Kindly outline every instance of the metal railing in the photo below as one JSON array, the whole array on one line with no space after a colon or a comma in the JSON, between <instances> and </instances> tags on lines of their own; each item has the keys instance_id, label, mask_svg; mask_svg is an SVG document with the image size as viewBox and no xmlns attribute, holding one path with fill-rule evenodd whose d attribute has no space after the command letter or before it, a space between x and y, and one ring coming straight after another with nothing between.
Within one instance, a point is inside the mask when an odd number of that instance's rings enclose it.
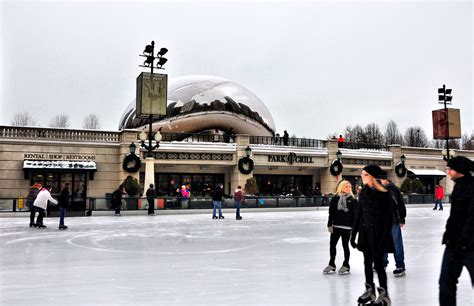
<instances>
[{"instance_id":1,"label":"metal railing","mask_svg":"<svg viewBox=\"0 0 474 306\"><path fill-rule=\"evenodd\" d=\"M338 147L340 148L353 149L364 149L371 150L388 151L388 147L387 145L377 144L364 143L354 142L344 142L342 143L338 143Z\"/></svg>"},{"instance_id":2,"label":"metal railing","mask_svg":"<svg viewBox=\"0 0 474 306\"><path fill-rule=\"evenodd\" d=\"M250 144L274 145L287 146L307 147L311 147L322 148L326 146L326 142L322 140L315 139L299 138L288 138L287 144L283 138L284 137L276 136L250 136Z\"/></svg>"},{"instance_id":3,"label":"metal railing","mask_svg":"<svg viewBox=\"0 0 474 306\"><path fill-rule=\"evenodd\" d=\"M187 142L224 142L225 137L223 136L225 135L217 134L206 134L200 133L196 134L190 133L162 133L162 142L170 142L174 141ZM230 137L230 142L233 142L233 137Z\"/></svg>"},{"instance_id":4,"label":"metal railing","mask_svg":"<svg viewBox=\"0 0 474 306\"><path fill-rule=\"evenodd\" d=\"M241 203L241 208L257 208L300 207L317 207L329 205L333 195L325 196L246 196L245 201ZM212 209L212 199L209 197L193 197L187 201L174 197L160 197L154 200L155 209L159 210L162 209ZM112 209L110 197L90 197L85 199L82 209L68 209L68 216L79 215L84 215L87 211L89 216L93 211L106 211ZM20 200L17 198L0 198L0 212L20 212L29 211L28 207L24 204L24 199ZM148 201L143 197L138 198L134 197L131 197L122 199L121 210L148 210ZM406 204L434 204L434 195L430 194L411 194L403 196ZM231 199L223 199L223 208L234 208L234 201ZM51 204L48 208L49 213L54 216L58 214L58 207ZM443 203L450 203L450 196L446 196Z\"/></svg>"},{"instance_id":5,"label":"metal railing","mask_svg":"<svg viewBox=\"0 0 474 306\"><path fill-rule=\"evenodd\" d=\"M64 141L86 142L115 143L120 143L120 132L101 131L83 130L46 128L36 127L22 127L0 126L0 138L9 139L22 139Z\"/></svg>"}]
</instances>

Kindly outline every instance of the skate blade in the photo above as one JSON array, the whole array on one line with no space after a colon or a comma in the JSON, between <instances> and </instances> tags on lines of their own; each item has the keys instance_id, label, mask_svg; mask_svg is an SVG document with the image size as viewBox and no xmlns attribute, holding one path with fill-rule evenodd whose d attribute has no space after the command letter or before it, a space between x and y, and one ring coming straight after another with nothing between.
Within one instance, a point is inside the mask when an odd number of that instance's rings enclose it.
<instances>
[{"instance_id":1,"label":"skate blade","mask_svg":"<svg viewBox=\"0 0 474 306\"><path fill-rule=\"evenodd\" d=\"M345 275L350 274L350 271L345 271L347 272L338 272L339 275Z\"/></svg>"},{"instance_id":2,"label":"skate blade","mask_svg":"<svg viewBox=\"0 0 474 306\"><path fill-rule=\"evenodd\" d=\"M337 272L333 271L328 271L330 272L323 271L323 274L334 274Z\"/></svg>"},{"instance_id":3,"label":"skate blade","mask_svg":"<svg viewBox=\"0 0 474 306\"><path fill-rule=\"evenodd\" d=\"M394 276L398 278L401 277L405 276L406 274L407 273L403 272L395 275Z\"/></svg>"}]
</instances>

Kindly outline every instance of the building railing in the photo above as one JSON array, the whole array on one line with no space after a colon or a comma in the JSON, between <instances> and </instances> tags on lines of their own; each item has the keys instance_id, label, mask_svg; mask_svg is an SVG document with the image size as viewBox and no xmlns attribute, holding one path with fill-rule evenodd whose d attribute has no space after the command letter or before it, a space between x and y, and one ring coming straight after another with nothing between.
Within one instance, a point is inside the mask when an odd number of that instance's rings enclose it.
<instances>
[{"instance_id":1,"label":"building railing","mask_svg":"<svg viewBox=\"0 0 474 306\"><path fill-rule=\"evenodd\" d=\"M354 142L344 142L342 143L338 143L338 147L340 148L353 149L359 150L360 149L374 150L383 151L389 151L388 147L387 145L377 144L366 143Z\"/></svg>"},{"instance_id":2,"label":"building railing","mask_svg":"<svg viewBox=\"0 0 474 306\"><path fill-rule=\"evenodd\" d=\"M163 132L162 135L162 142L170 142L174 141L187 142L224 142L225 138L223 134L214 134L192 133L171 133ZM228 137L229 142L234 142L234 137Z\"/></svg>"},{"instance_id":3,"label":"building railing","mask_svg":"<svg viewBox=\"0 0 474 306\"><path fill-rule=\"evenodd\" d=\"M115 143L120 143L120 132L87 130L64 129L33 127L22 127L0 126L0 138L7 139L27 139L42 140L65 141L86 142Z\"/></svg>"},{"instance_id":4,"label":"building railing","mask_svg":"<svg viewBox=\"0 0 474 306\"><path fill-rule=\"evenodd\" d=\"M241 208L276 208L283 207L313 207L328 206L333 196L332 194L325 196L246 196L244 201L241 204ZM154 202L155 209L169 209L173 210L182 209L212 209L212 198L208 197L193 197L186 201L176 197L158 197ZM110 197L89 197L85 199L82 207L68 210L68 216L91 215L93 211L107 211L113 209ZM29 211L28 207L24 204L25 199L11 198L0 198L0 212L25 212ZM146 198L129 197L122 199L121 210L148 210L148 202ZM430 194L408 194L410 195L403 195L406 204L434 204L434 195ZM57 205L49 205L48 210L48 216L56 216L59 214ZM224 198L222 208L234 208L234 200ZM450 196L446 196L443 203L450 203Z\"/></svg>"},{"instance_id":5,"label":"building railing","mask_svg":"<svg viewBox=\"0 0 474 306\"><path fill-rule=\"evenodd\" d=\"M279 136L250 136L250 144L273 145L288 146L307 147L311 147L322 148L326 146L326 142L323 140L314 139L300 138L288 138L288 142L286 143L283 137Z\"/></svg>"}]
</instances>

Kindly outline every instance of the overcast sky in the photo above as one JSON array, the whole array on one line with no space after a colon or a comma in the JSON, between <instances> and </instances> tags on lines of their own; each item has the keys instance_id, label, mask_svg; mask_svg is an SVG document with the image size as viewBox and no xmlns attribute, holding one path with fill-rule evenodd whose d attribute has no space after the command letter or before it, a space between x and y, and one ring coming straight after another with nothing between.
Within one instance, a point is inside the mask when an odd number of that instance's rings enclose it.
<instances>
[{"instance_id":1,"label":"overcast sky","mask_svg":"<svg viewBox=\"0 0 474 306\"><path fill-rule=\"evenodd\" d=\"M170 78L187 75L212 75L237 82L256 94L266 105L273 116L278 132L285 130L300 137L325 138L329 133L342 131L345 126L375 122L383 128L389 119L396 121L402 131L409 126L418 125L432 138L431 111L440 107L437 102L437 88L444 84L453 89L453 107L460 108L463 133L473 131L473 6L471 1L273 1L95 1L21 1L1 0L1 29L0 124L10 124L15 113L25 111L34 114L41 126L47 126L51 117L59 113L70 113L72 128L80 128L84 114L95 113L99 115L103 130L117 130L122 111L135 97L135 79L142 70L138 65L144 61L137 55L154 39L158 47L168 47L166 71Z\"/></svg>"}]
</instances>

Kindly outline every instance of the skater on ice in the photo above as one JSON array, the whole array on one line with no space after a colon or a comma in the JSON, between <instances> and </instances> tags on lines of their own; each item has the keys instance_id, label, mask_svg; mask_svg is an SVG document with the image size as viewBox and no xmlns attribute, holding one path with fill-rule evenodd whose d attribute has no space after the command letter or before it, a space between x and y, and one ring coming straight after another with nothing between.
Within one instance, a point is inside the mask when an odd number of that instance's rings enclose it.
<instances>
[{"instance_id":1,"label":"skater on ice","mask_svg":"<svg viewBox=\"0 0 474 306\"><path fill-rule=\"evenodd\" d=\"M63 187L60 193L58 200L58 205L60 209L60 214L59 229L66 229L68 228L64 223L65 216L67 211L67 209L69 206L70 196L69 187L70 183L66 182Z\"/></svg>"},{"instance_id":2,"label":"skater on ice","mask_svg":"<svg viewBox=\"0 0 474 306\"><path fill-rule=\"evenodd\" d=\"M335 262L336 254L336 247L339 240L341 237L344 251L344 260L341 267L338 271L339 274L345 274L350 272L349 260L350 256L349 242L354 218L354 213L356 208L357 202L352 192L352 186L349 181L343 180L338 185L335 196L331 199L327 227L330 234L330 258L328 266L323 271L324 274L332 273L336 271L336 266Z\"/></svg>"},{"instance_id":3,"label":"skater on ice","mask_svg":"<svg viewBox=\"0 0 474 306\"><path fill-rule=\"evenodd\" d=\"M406 211L406 207L402 196L399 188L389 180L386 172L384 171L383 179L382 177L381 181L382 185L387 189L390 194L392 201L392 223L393 221L391 232L394 243L394 256L396 268L393 272L395 277L400 277L405 275L405 267L404 248L402 234L402 229L405 225ZM386 268L389 262L387 253L385 253L384 258L384 267Z\"/></svg>"},{"instance_id":4,"label":"skater on ice","mask_svg":"<svg viewBox=\"0 0 474 306\"><path fill-rule=\"evenodd\" d=\"M43 219L45 215L45 211L47 208L48 201L49 201L56 205L59 204L57 200L53 199L50 193L51 189L51 185L47 185L41 189L36 198L33 205L34 205L36 211L38 212L38 216L36 222L36 227L41 228L46 228L46 227L43 223Z\"/></svg>"},{"instance_id":5,"label":"skater on ice","mask_svg":"<svg viewBox=\"0 0 474 306\"><path fill-rule=\"evenodd\" d=\"M35 183L31 188L27 196L26 204L29 208L30 212L30 221L29 225L30 227L34 227L36 226L35 221L35 212L36 212L35 208L33 204L38 194L42 188L42 185L39 183Z\"/></svg>"},{"instance_id":6,"label":"skater on ice","mask_svg":"<svg viewBox=\"0 0 474 306\"><path fill-rule=\"evenodd\" d=\"M474 288L474 180L470 172L474 170L473 161L463 156L456 156L448 161L447 173L450 179L454 181L455 185L451 195L451 206L450 215L446 224L446 229L441 242L446 246L443 257L439 282L439 296L440 306L456 305L456 295L458 279L465 265L470 275L472 285Z\"/></svg>"},{"instance_id":7,"label":"skater on ice","mask_svg":"<svg viewBox=\"0 0 474 306\"><path fill-rule=\"evenodd\" d=\"M383 265L384 253L394 253L394 247L391 234L392 222L391 202L390 193L381 184L377 179L380 179L384 174L383 170L377 165L368 165L362 170L361 177L364 186L359 198L355 216L351 238L351 245L363 253L364 259L365 283L365 292L359 297L357 303L362 304L373 303L376 305L391 305L391 301L388 294L387 281L387 276ZM379 283L379 287L375 288L373 268L374 266L378 276ZM376 293L379 294L376 300Z\"/></svg>"}]
</instances>

